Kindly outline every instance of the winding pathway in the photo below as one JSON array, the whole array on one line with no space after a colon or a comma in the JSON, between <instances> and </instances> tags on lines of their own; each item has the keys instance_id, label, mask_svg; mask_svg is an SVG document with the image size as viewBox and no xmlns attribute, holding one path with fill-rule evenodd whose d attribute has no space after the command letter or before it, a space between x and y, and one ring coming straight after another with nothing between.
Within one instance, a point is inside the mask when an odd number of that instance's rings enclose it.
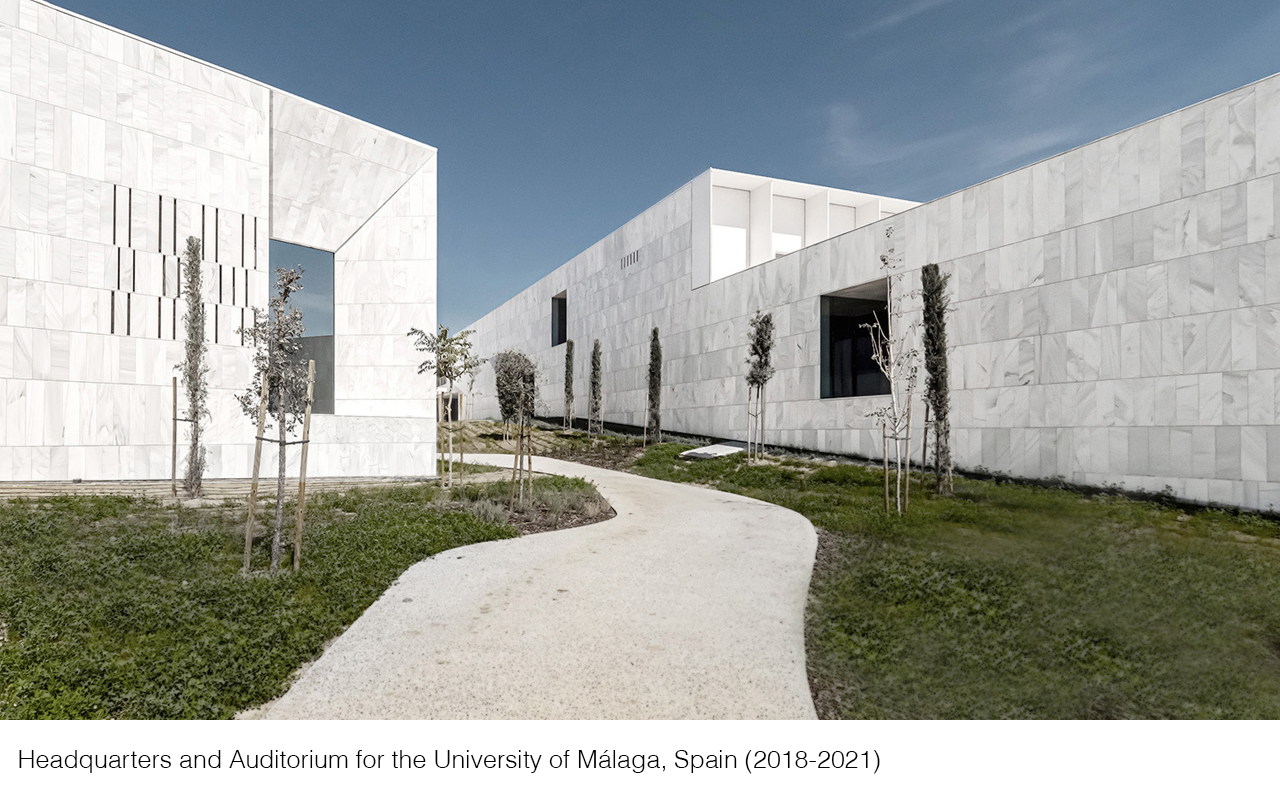
<instances>
[{"instance_id":1,"label":"winding pathway","mask_svg":"<svg viewBox=\"0 0 1280 800\"><path fill-rule=\"evenodd\" d=\"M505 718L561 719L576 718L814 718L806 671L802 622L817 539L811 524L800 514L750 498L535 456L535 471L582 477L594 482L618 515L595 525L467 546L441 553L409 568L262 716L268 718ZM477 456L476 461L509 467L509 456Z\"/></svg>"}]
</instances>

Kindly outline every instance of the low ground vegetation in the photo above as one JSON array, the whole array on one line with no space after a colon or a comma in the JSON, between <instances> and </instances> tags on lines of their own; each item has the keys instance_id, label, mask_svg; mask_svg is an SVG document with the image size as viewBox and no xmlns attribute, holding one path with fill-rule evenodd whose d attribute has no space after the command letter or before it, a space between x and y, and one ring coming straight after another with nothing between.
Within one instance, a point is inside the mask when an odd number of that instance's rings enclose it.
<instances>
[{"instance_id":1,"label":"low ground vegetation","mask_svg":"<svg viewBox=\"0 0 1280 800\"><path fill-rule=\"evenodd\" d=\"M652 446L634 463L633 471L656 478L702 484L783 505L806 515L821 532L806 621L808 667L818 712L828 718L1114 718L1280 717L1280 524L1263 518L1212 510L1193 511L1119 496L956 478L954 497L935 497L919 480L908 515L885 517L881 471L852 464L830 465L795 459L773 459L768 465L747 465L742 456L686 463L677 459L682 446Z\"/></svg>"},{"instance_id":2,"label":"low ground vegetation","mask_svg":"<svg viewBox=\"0 0 1280 800\"><path fill-rule=\"evenodd\" d=\"M542 455L610 469L626 469L644 450L642 438L615 434L592 435L580 430L566 430L539 422L532 427L529 435L530 447L534 455ZM470 421L458 427L459 445L466 453L511 454L513 459L516 445L515 436L509 436L502 423L487 421Z\"/></svg>"},{"instance_id":3,"label":"low ground vegetation","mask_svg":"<svg viewBox=\"0 0 1280 800\"><path fill-rule=\"evenodd\" d=\"M613 510L588 482L578 478L549 476L533 480L532 490L509 507L510 485L504 481L477 482L457 487L452 491L437 493L435 503L442 509L468 512L487 522L512 525L522 534L526 534L575 527L604 520L614 515Z\"/></svg>"},{"instance_id":4,"label":"low ground vegetation","mask_svg":"<svg viewBox=\"0 0 1280 800\"><path fill-rule=\"evenodd\" d=\"M518 536L521 531L547 529L552 518L569 525L591 512L612 513L589 484L565 479L536 479L530 501L513 520L471 513L495 484L462 484L452 493L456 500L436 501L442 490L418 485L315 494L308 499L306 560L302 572L244 576L240 572L245 511L243 501L196 507L126 497L86 496L0 502L0 718L226 718L281 694L298 667L319 655L325 643L349 625L409 566L436 553L463 545ZM254 569L266 568L270 555L270 537L259 539L253 554ZM478 482L486 469L468 465Z\"/></svg>"}]
</instances>

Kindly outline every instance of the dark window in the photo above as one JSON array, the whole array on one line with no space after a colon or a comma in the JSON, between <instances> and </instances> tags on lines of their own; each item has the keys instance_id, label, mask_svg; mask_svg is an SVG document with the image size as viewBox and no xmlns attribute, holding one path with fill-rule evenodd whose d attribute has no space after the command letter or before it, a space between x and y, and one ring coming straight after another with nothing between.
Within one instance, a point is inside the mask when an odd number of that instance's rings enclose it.
<instances>
[{"instance_id":1,"label":"dark window","mask_svg":"<svg viewBox=\"0 0 1280 800\"><path fill-rule=\"evenodd\" d=\"M877 326L887 331L887 306L884 300L867 297L823 296L821 300L822 374L821 397L826 398L880 395L889 393L888 380L873 359L872 336L869 326Z\"/></svg>"},{"instance_id":2,"label":"dark window","mask_svg":"<svg viewBox=\"0 0 1280 800\"><path fill-rule=\"evenodd\" d=\"M564 292L552 298L551 319L552 347L557 346L566 342L567 338L567 298Z\"/></svg>"},{"instance_id":3,"label":"dark window","mask_svg":"<svg viewBox=\"0 0 1280 800\"><path fill-rule=\"evenodd\" d=\"M304 363L308 360L316 360L316 371L312 410L316 414L334 414L334 255L329 252L278 241L271 240L269 246L269 264L273 271L277 268L293 268L301 270L302 289L292 296L291 305L302 312L305 331L297 357Z\"/></svg>"}]
</instances>

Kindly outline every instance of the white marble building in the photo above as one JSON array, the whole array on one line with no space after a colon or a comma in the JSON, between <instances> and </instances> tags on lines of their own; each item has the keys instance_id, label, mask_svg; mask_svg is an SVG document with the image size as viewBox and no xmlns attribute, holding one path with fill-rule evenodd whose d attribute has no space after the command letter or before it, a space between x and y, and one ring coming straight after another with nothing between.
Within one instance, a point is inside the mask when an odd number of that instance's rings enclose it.
<instances>
[{"instance_id":1,"label":"white marble building","mask_svg":"<svg viewBox=\"0 0 1280 800\"><path fill-rule=\"evenodd\" d=\"M767 441L797 448L876 457L880 434L867 412L884 402L873 394L831 397L827 308L875 294L889 227L910 288L919 287L919 267L934 261L952 276L951 355L954 452L963 468L1175 494L1189 500L1265 509L1280 509L1280 238L1280 76L1275 76L922 205L876 198L881 213L855 211L852 231L833 191L755 178L711 171L686 185L472 325L483 355L514 347L534 355L542 370L541 393L546 414L561 414L564 345L551 345L551 298L563 296L564 335L576 342L576 415L585 416L591 342L603 343L605 420L635 425L642 423L649 329L661 328L665 361L664 428L718 437L743 438L746 426L746 321L758 310L772 311L778 327L777 374L768 389ZM495 415L491 370L479 380L478 414ZM723 197L716 185L748 190L745 206L741 195ZM919 318L918 300L908 300L908 320Z\"/></svg>"},{"instance_id":2,"label":"white marble building","mask_svg":"<svg viewBox=\"0 0 1280 800\"><path fill-rule=\"evenodd\" d=\"M422 475L435 473L434 380L416 373L417 357L404 333L412 326L432 330L436 323L436 149L37 0L0 0L0 399L0 480L132 479L167 478L170 473L172 375L182 356L181 321L187 297L178 296L178 259L188 235L202 238L211 372L208 476L243 477L251 470L254 430L232 396L249 384L250 352L236 329L268 300L270 239L333 253L333 412L312 418L310 475ZM274 453L265 448L263 471L274 473Z\"/></svg>"}]
</instances>

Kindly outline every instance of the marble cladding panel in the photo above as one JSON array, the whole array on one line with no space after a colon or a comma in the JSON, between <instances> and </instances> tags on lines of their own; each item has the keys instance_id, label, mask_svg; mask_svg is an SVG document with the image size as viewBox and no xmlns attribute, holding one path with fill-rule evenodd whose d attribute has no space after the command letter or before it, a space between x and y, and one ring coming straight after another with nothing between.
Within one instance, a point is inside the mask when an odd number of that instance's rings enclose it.
<instances>
[{"instance_id":1,"label":"marble cladding panel","mask_svg":"<svg viewBox=\"0 0 1280 800\"><path fill-rule=\"evenodd\" d=\"M248 474L253 429L234 396L249 380L248 351L237 332L251 306L265 307L268 287L265 255L270 235L271 92L267 87L32 0L1 0L0 7L0 381L0 479L163 478L169 474L172 376L182 353L178 338L187 301L179 296L179 259L189 235L203 240L202 279L209 349L211 418L206 433L212 477ZM429 474L434 471L434 405L407 389L411 354L386 324L435 325L435 149L293 98L287 109L305 111L287 125L305 147L299 158L316 168L298 199L347 214L335 193L352 192L354 231L385 203L387 220L374 219L370 233L384 242L351 249L364 261L349 261L373 280L338 288L355 313L357 356L376 360L351 363L361 396L339 415L316 418L310 474ZM376 365L384 352L407 373L382 373ZM399 301L395 312L380 320L377 305ZM400 387L386 396L377 394L378 380Z\"/></svg>"},{"instance_id":2,"label":"marble cladding panel","mask_svg":"<svg viewBox=\"0 0 1280 800\"><path fill-rule=\"evenodd\" d=\"M332 251L338 250L394 195L434 157L434 149L382 130L282 92L273 93L273 155L271 179L272 213L272 237Z\"/></svg>"},{"instance_id":3,"label":"marble cladding panel","mask_svg":"<svg viewBox=\"0 0 1280 800\"><path fill-rule=\"evenodd\" d=\"M663 341L669 387L663 413L681 431L741 438L746 387L740 379L748 318L760 307L773 311L779 327L778 372L771 386L770 441L877 457L880 444L868 414L877 398L818 400L818 297L877 279L885 227L892 224L910 287L920 264L936 260L952 275L953 413L957 462L968 468L1174 493L1192 500L1280 509L1280 443L1275 392L1280 363L1280 240L1276 240L1280 205L1280 81L1279 75L691 291L685 260L673 275L645 264L640 277L617 270L611 254L620 234L606 239L472 325L483 353L516 347L532 354L543 369L541 389L551 414L560 413L563 349L549 347L549 297L569 291L569 337L577 341L577 412L584 415L591 338L599 337L604 347L606 419L626 423L642 416L647 329L658 321L674 325ZM491 373L478 380L477 414L495 414Z\"/></svg>"}]
</instances>

